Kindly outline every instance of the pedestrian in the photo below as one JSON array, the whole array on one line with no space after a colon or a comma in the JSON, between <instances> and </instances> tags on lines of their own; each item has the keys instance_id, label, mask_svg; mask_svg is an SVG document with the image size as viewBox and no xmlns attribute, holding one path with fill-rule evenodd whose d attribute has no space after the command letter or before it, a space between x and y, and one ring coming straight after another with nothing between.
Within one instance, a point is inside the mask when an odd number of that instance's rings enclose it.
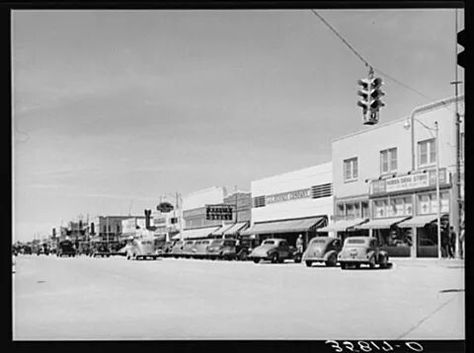
<instances>
[{"instance_id":1,"label":"pedestrian","mask_svg":"<svg viewBox=\"0 0 474 353\"><path fill-rule=\"evenodd\" d=\"M443 229L442 228L441 237L441 249L442 257L444 258L448 257L449 253L449 235L447 230Z\"/></svg>"},{"instance_id":2,"label":"pedestrian","mask_svg":"<svg viewBox=\"0 0 474 353\"><path fill-rule=\"evenodd\" d=\"M298 251L298 252L303 253L304 249L303 244L304 244L302 234L299 234L299 235L296 242L296 247Z\"/></svg>"},{"instance_id":3,"label":"pedestrian","mask_svg":"<svg viewBox=\"0 0 474 353\"><path fill-rule=\"evenodd\" d=\"M455 249L456 237L456 233L453 226L450 226L449 237L449 241L448 250L449 258L454 258Z\"/></svg>"}]
</instances>

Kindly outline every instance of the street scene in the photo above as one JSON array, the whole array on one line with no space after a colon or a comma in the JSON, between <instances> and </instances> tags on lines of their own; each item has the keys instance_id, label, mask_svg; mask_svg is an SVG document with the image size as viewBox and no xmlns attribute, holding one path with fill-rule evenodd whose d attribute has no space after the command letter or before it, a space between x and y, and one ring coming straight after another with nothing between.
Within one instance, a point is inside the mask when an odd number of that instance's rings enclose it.
<instances>
[{"instance_id":1,"label":"street scene","mask_svg":"<svg viewBox=\"0 0 474 353\"><path fill-rule=\"evenodd\" d=\"M465 169L464 84L465 53L464 10L455 9L275 10L12 10L13 177L12 288L12 340L133 340L284 339L465 340L465 332Z\"/></svg>"}]
</instances>

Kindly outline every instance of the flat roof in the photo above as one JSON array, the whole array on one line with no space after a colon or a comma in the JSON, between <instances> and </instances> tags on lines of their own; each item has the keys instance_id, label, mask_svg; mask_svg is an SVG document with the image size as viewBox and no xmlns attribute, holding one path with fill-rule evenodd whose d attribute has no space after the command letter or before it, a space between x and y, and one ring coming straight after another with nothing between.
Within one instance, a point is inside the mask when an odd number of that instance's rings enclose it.
<instances>
[{"instance_id":1,"label":"flat roof","mask_svg":"<svg viewBox=\"0 0 474 353\"><path fill-rule=\"evenodd\" d=\"M386 122L377 124L370 127L364 130L361 130L354 132L332 139L331 143L364 133L380 128L384 127L404 121L410 118L410 115ZM448 104L454 103L456 101L456 97L452 97L443 99L421 106L416 107L415 109L421 109L426 107L426 111L437 109L439 105L442 105L443 103ZM458 96L458 101L464 100L464 95Z\"/></svg>"}]
</instances>

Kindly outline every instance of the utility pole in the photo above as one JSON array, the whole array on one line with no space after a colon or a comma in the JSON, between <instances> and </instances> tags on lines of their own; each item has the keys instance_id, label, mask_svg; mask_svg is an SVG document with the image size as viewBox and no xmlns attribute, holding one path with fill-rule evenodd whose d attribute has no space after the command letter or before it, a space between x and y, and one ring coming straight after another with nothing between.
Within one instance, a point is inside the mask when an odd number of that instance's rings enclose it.
<instances>
[{"instance_id":1,"label":"utility pole","mask_svg":"<svg viewBox=\"0 0 474 353\"><path fill-rule=\"evenodd\" d=\"M457 48L458 42L457 43L458 21L458 12L455 8L455 30L454 32L456 37L455 44L455 81L450 83L455 86L455 109L456 143L456 178L455 182L456 188L456 209L453 215L454 228L456 232L455 247L455 258L460 258L460 250L459 237L461 229L460 230L460 225L462 217L463 208L461 190L461 147L460 130L461 120L459 112L459 107L458 100L459 94L458 85L463 82L458 80L458 52Z\"/></svg>"}]
</instances>

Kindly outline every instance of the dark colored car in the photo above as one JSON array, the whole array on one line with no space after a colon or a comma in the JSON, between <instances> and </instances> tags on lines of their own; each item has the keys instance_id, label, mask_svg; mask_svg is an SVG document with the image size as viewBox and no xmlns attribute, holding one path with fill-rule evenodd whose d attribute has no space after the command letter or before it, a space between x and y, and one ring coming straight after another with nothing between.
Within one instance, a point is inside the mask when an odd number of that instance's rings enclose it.
<instances>
[{"instance_id":1,"label":"dark colored car","mask_svg":"<svg viewBox=\"0 0 474 353\"><path fill-rule=\"evenodd\" d=\"M111 254L111 252L107 244L108 243L98 243L96 246L95 245L91 254L92 257L109 257Z\"/></svg>"},{"instance_id":2,"label":"dark colored car","mask_svg":"<svg viewBox=\"0 0 474 353\"><path fill-rule=\"evenodd\" d=\"M292 259L296 262L301 262L301 255L294 247L290 247L287 241L283 239L272 238L263 241L261 245L252 250L248 257L256 263L258 263L262 260L269 260L273 263L283 263L287 259Z\"/></svg>"},{"instance_id":3,"label":"dark colored car","mask_svg":"<svg viewBox=\"0 0 474 353\"><path fill-rule=\"evenodd\" d=\"M345 269L349 266L353 266L359 268L361 264L365 264L373 268L377 265L381 268L385 268L389 267L389 258L387 252L380 249L376 238L364 236L350 237L345 240L342 250L337 257L342 269Z\"/></svg>"},{"instance_id":4,"label":"dark colored car","mask_svg":"<svg viewBox=\"0 0 474 353\"><path fill-rule=\"evenodd\" d=\"M73 257L76 255L76 251L72 241L68 240L64 240L58 243L57 256L60 257L64 256Z\"/></svg>"},{"instance_id":5,"label":"dark colored car","mask_svg":"<svg viewBox=\"0 0 474 353\"><path fill-rule=\"evenodd\" d=\"M323 236L325 237L316 237L312 239L309 243L307 248L303 255L303 262L307 265L305 266L311 267L313 263L320 262L324 263L328 266L337 266L337 257L342 248L342 243L340 239L333 237Z\"/></svg>"},{"instance_id":6,"label":"dark colored car","mask_svg":"<svg viewBox=\"0 0 474 353\"><path fill-rule=\"evenodd\" d=\"M237 253L237 241L233 239L217 239L213 240L208 248L208 257L212 259L223 259L230 260L238 258Z\"/></svg>"}]
</instances>

